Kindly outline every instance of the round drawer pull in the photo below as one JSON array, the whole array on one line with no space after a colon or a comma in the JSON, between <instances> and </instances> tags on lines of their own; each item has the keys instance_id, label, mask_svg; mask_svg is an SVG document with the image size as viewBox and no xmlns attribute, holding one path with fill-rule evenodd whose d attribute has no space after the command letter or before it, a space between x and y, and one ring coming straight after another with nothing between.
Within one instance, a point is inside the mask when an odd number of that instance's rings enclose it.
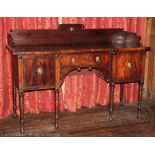
<instances>
[{"instance_id":1,"label":"round drawer pull","mask_svg":"<svg viewBox=\"0 0 155 155\"><path fill-rule=\"evenodd\" d=\"M69 31L73 31L75 29L72 27L70 27Z\"/></svg>"},{"instance_id":2,"label":"round drawer pull","mask_svg":"<svg viewBox=\"0 0 155 155\"><path fill-rule=\"evenodd\" d=\"M96 62L100 62L100 57L98 56L96 56Z\"/></svg>"},{"instance_id":3,"label":"round drawer pull","mask_svg":"<svg viewBox=\"0 0 155 155\"><path fill-rule=\"evenodd\" d=\"M79 73L81 70L80 68L77 69Z\"/></svg>"},{"instance_id":4,"label":"round drawer pull","mask_svg":"<svg viewBox=\"0 0 155 155\"><path fill-rule=\"evenodd\" d=\"M130 62L128 62L127 66L130 70L132 66Z\"/></svg>"},{"instance_id":5,"label":"round drawer pull","mask_svg":"<svg viewBox=\"0 0 155 155\"><path fill-rule=\"evenodd\" d=\"M38 75L39 75L43 74L43 68L41 67L40 66L37 70Z\"/></svg>"},{"instance_id":6,"label":"round drawer pull","mask_svg":"<svg viewBox=\"0 0 155 155\"><path fill-rule=\"evenodd\" d=\"M75 65L76 63L76 61L74 57L70 59L72 60L71 61L72 65Z\"/></svg>"},{"instance_id":7,"label":"round drawer pull","mask_svg":"<svg viewBox=\"0 0 155 155\"><path fill-rule=\"evenodd\" d=\"M89 67L88 70L91 71L92 71L92 67Z\"/></svg>"}]
</instances>

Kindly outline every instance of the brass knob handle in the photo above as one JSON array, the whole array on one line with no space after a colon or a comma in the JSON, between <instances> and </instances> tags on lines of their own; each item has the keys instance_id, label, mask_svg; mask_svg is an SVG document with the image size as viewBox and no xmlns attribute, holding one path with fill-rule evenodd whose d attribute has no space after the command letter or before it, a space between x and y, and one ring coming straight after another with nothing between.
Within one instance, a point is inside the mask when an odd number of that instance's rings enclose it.
<instances>
[{"instance_id":1,"label":"brass knob handle","mask_svg":"<svg viewBox=\"0 0 155 155\"><path fill-rule=\"evenodd\" d=\"M91 71L92 71L92 67L89 67L88 70Z\"/></svg>"},{"instance_id":2,"label":"brass knob handle","mask_svg":"<svg viewBox=\"0 0 155 155\"><path fill-rule=\"evenodd\" d=\"M44 68L41 67L37 68L37 71L38 75L44 74L43 73L43 69Z\"/></svg>"},{"instance_id":3,"label":"brass knob handle","mask_svg":"<svg viewBox=\"0 0 155 155\"><path fill-rule=\"evenodd\" d=\"M75 65L76 63L76 59L73 57L71 60L72 65Z\"/></svg>"},{"instance_id":4,"label":"brass knob handle","mask_svg":"<svg viewBox=\"0 0 155 155\"><path fill-rule=\"evenodd\" d=\"M81 70L80 68L77 69L79 73Z\"/></svg>"},{"instance_id":5,"label":"brass knob handle","mask_svg":"<svg viewBox=\"0 0 155 155\"><path fill-rule=\"evenodd\" d=\"M132 66L130 62L128 62L127 66L130 70Z\"/></svg>"},{"instance_id":6,"label":"brass knob handle","mask_svg":"<svg viewBox=\"0 0 155 155\"><path fill-rule=\"evenodd\" d=\"M96 62L100 62L100 57L98 56L96 56Z\"/></svg>"},{"instance_id":7,"label":"brass knob handle","mask_svg":"<svg viewBox=\"0 0 155 155\"><path fill-rule=\"evenodd\" d=\"M73 31L75 29L72 27L70 27L69 31Z\"/></svg>"}]
</instances>

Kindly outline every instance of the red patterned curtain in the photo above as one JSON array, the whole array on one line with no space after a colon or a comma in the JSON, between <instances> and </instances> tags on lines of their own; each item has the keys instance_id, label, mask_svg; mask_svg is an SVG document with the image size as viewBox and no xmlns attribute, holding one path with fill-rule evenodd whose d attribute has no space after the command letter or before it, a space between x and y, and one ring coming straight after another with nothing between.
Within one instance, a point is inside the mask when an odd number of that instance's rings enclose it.
<instances>
[{"instance_id":1,"label":"red patterned curtain","mask_svg":"<svg viewBox=\"0 0 155 155\"><path fill-rule=\"evenodd\" d=\"M10 115L12 111L12 85L10 57L10 53L6 50L6 36L10 29L18 28L25 29L50 29L57 28L58 22L58 18L52 17L54 18L27 18L0 18L0 118L4 118ZM101 104L103 105L108 104L108 96L109 88L107 83L96 76L93 72L83 74L81 73L73 73L66 77L66 79L62 87L63 88L60 94L60 104L61 112L65 108L71 111L75 111L82 106L93 107L97 104ZM142 44L145 40L146 22L146 18L88 18L82 17L84 18L62 18L62 23L81 23L85 24L86 28L103 28L120 27L126 30L135 32L142 37ZM25 104L25 112L38 113L41 111L45 111L50 112L54 110L54 96L53 91L36 91L34 92L30 92L25 94L24 100ZM137 84L130 84L125 86L124 95L125 101L129 103L133 103L137 101ZM115 102L119 104L119 88L120 87L116 86L115 91ZM18 97L17 100L18 103Z\"/></svg>"}]
</instances>

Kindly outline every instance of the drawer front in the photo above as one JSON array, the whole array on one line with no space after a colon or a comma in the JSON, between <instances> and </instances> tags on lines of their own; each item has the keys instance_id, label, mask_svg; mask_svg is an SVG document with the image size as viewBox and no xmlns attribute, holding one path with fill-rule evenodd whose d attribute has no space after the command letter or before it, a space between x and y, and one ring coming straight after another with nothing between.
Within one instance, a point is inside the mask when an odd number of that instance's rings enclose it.
<instances>
[{"instance_id":1,"label":"drawer front","mask_svg":"<svg viewBox=\"0 0 155 155\"><path fill-rule=\"evenodd\" d=\"M99 64L103 65L107 65L109 62L109 55L107 54L86 54L82 55L74 55L62 56L60 60L61 66L65 66L86 67L92 66L94 67L98 65Z\"/></svg>"},{"instance_id":2,"label":"drawer front","mask_svg":"<svg viewBox=\"0 0 155 155\"><path fill-rule=\"evenodd\" d=\"M141 52L137 53L129 53L125 52L127 53L122 53L116 54L113 58L113 65L112 69L113 81L118 82L130 82L143 81L144 76L145 62L145 54Z\"/></svg>"},{"instance_id":3,"label":"drawer front","mask_svg":"<svg viewBox=\"0 0 155 155\"><path fill-rule=\"evenodd\" d=\"M54 84L55 82L54 67L55 69L54 64L55 66L54 60L53 58L42 56L34 56L36 57L32 57L24 58L23 62L24 72L24 87L27 88L32 88L39 87L40 89L48 87L52 87Z\"/></svg>"}]
</instances>

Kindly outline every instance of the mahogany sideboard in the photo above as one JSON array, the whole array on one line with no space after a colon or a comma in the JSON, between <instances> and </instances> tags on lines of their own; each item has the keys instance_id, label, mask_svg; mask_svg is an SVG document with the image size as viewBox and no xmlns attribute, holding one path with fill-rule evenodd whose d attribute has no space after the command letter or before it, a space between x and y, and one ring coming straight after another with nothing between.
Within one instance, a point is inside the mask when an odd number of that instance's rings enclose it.
<instances>
[{"instance_id":1,"label":"mahogany sideboard","mask_svg":"<svg viewBox=\"0 0 155 155\"><path fill-rule=\"evenodd\" d=\"M134 33L125 31L122 29L85 29L84 25L80 24L60 24L57 29L40 30L26 29L17 29L11 30L8 34L8 40L7 49L11 52L12 58L12 76L13 84L12 82L13 92L13 117L17 118L16 109L16 93L15 89L17 88L19 93L20 121L22 134L24 131L24 93L28 91L54 89L55 91L55 128L58 128L59 108L59 90L64 80L68 73L74 70L81 71L79 70L88 68L89 71L96 68L96 74L108 82L110 87L109 104L109 119L112 120L114 90L115 84L120 84L120 104L123 105L123 83L138 82L139 86L138 102L137 106L138 116L140 115L142 97L142 93L144 80L145 59L147 47L143 47L140 41L140 37Z\"/></svg>"}]
</instances>

